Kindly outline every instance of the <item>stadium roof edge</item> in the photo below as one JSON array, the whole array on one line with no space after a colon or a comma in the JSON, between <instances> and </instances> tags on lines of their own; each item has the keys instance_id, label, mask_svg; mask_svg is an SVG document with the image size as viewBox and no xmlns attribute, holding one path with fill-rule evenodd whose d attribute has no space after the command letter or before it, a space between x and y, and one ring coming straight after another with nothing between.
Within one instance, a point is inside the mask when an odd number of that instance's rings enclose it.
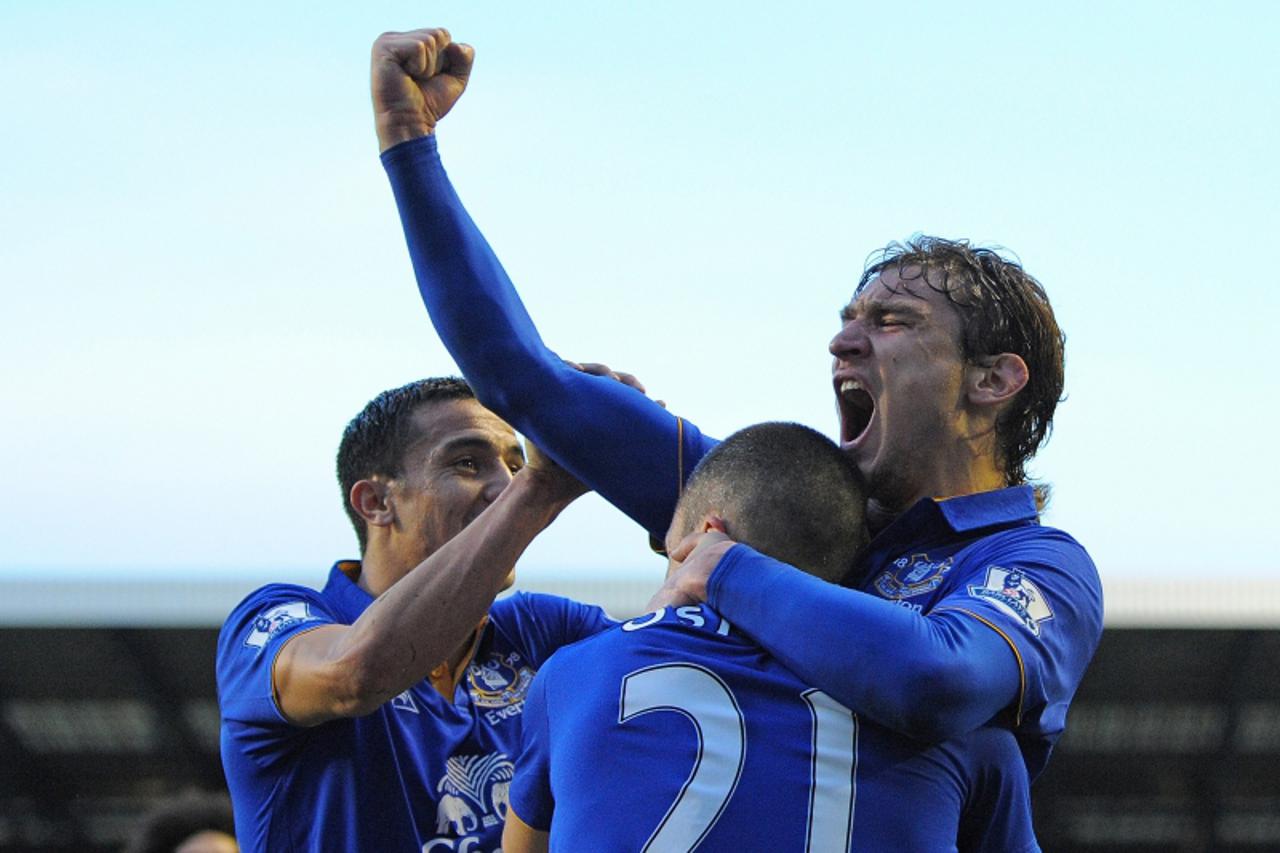
<instances>
[{"instance_id":1,"label":"stadium roof edge","mask_svg":"<svg viewBox=\"0 0 1280 853\"><path fill-rule=\"evenodd\" d=\"M0 626L111 626L192 627L220 625L225 616L256 584L242 580L45 580L25 578L0 580ZM1183 580L1159 581L1146 579L1105 581L1107 628L1142 627L1203 628L1280 628L1280 580L1190 581ZM639 613L656 587L657 577L621 577L612 579L542 578L521 588L564 595L604 606L613 615L625 618Z\"/></svg>"}]
</instances>

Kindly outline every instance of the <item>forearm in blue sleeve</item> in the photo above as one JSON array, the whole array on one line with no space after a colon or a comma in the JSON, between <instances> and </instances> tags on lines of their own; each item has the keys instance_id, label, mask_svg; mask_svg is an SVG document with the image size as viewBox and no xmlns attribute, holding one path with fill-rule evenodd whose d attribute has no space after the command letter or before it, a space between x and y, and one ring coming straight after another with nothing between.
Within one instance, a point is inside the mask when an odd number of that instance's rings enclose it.
<instances>
[{"instance_id":1,"label":"forearm in blue sleeve","mask_svg":"<svg viewBox=\"0 0 1280 853\"><path fill-rule=\"evenodd\" d=\"M504 269L455 194L439 159L433 135L394 146L382 155L399 209L420 293L441 339L482 403L513 425L569 471L656 536L665 534L683 479L713 442L638 392L610 379L588 375L569 367L543 343Z\"/></svg>"},{"instance_id":2,"label":"forearm in blue sleeve","mask_svg":"<svg viewBox=\"0 0 1280 853\"><path fill-rule=\"evenodd\" d=\"M739 544L722 558L708 582L708 602L717 612L754 639L808 683L875 722L906 735L934 742L976 729L1015 701L1021 689L1021 676L1012 650L998 633L957 611L926 616L869 594L827 583Z\"/></svg>"}]
</instances>

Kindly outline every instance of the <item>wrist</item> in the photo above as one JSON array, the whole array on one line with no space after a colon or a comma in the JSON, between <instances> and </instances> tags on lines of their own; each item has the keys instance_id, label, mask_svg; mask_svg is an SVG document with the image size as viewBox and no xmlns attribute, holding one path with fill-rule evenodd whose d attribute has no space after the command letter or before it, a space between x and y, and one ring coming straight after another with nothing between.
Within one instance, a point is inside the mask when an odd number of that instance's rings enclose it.
<instances>
[{"instance_id":1,"label":"wrist","mask_svg":"<svg viewBox=\"0 0 1280 853\"><path fill-rule=\"evenodd\" d=\"M402 143L434 134L434 125L422 118L407 118L399 116L380 114L375 121L380 153L384 152L393 147Z\"/></svg>"},{"instance_id":2,"label":"wrist","mask_svg":"<svg viewBox=\"0 0 1280 853\"><path fill-rule=\"evenodd\" d=\"M741 555L745 549L740 547L732 559L729 555L742 543L729 540L716 544L708 555L713 561L703 580L703 599L715 607L716 603L712 600L716 595L718 589L725 578L732 574L732 566L737 562L735 558Z\"/></svg>"},{"instance_id":3,"label":"wrist","mask_svg":"<svg viewBox=\"0 0 1280 853\"><path fill-rule=\"evenodd\" d=\"M526 503L531 510L549 513L547 524L583 492L576 482L563 473L543 470L532 466L527 466L516 475L508 489L514 489L516 499Z\"/></svg>"}]
</instances>

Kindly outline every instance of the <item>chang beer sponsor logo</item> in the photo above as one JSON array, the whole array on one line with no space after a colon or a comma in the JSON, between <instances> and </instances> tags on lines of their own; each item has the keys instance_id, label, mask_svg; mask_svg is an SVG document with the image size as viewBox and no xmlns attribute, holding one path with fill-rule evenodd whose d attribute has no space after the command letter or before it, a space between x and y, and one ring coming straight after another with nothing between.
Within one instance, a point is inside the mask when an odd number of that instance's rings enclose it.
<instances>
[{"instance_id":1,"label":"chang beer sponsor logo","mask_svg":"<svg viewBox=\"0 0 1280 853\"><path fill-rule=\"evenodd\" d=\"M874 586L878 593L887 599L896 600L918 596L935 590L941 585L952 568L954 557L947 557L941 560L932 560L926 552L897 558L892 564L893 568L882 573L874 582Z\"/></svg>"},{"instance_id":2,"label":"chang beer sponsor logo","mask_svg":"<svg viewBox=\"0 0 1280 853\"><path fill-rule=\"evenodd\" d=\"M968 589L969 595L989 602L1001 610L1017 619L1036 636L1040 636L1042 623L1053 618L1053 613L1043 594L1022 570L1005 568L993 565L988 567L985 582L980 585L970 585Z\"/></svg>"},{"instance_id":3,"label":"chang beer sponsor logo","mask_svg":"<svg viewBox=\"0 0 1280 853\"><path fill-rule=\"evenodd\" d=\"M495 724L506 718L522 713L524 701L536 671L524 664L520 655L516 651L504 654L494 653L486 660L473 662L467 669L468 689L476 708L488 709L485 715L490 724Z\"/></svg>"},{"instance_id":4,"label":"chang beer sponsor logo","mask_svg":"<svg viewBox=\"0 0 1280 853\"><path fill-rule=\"evenodd\" d=\"M513 764L505 753L496 752L481 756L452 756L447 759L445 776L436 787L438 795L436 829L438 836L423 844L421 853L480 853L480 833L500 834L500 827L508 811L509 790L514 770Z\"/></svg>"}]
</instances>

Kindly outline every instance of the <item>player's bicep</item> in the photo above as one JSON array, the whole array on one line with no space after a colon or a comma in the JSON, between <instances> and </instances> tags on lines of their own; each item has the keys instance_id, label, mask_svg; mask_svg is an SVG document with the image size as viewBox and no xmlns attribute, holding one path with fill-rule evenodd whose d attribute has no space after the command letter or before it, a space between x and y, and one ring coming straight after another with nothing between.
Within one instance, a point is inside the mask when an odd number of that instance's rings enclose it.
<instances>
[{"instance_id":1,"label":"player's bicep","mask_svg":"<svg viewBox=\"0 0 1280 853\"><path fill-rule=\"evenodd\" d=\"M508 808L502 839L502 850L506 853L546 853L549 849L549 833L537 830L525 823L512 808Z\"/></svg>"},{"instance_id":2,"label":"player's bicep","mask_svg":"<svg viewBox=\"0 0 1280 853\"><path fill-rule=\"evenodd\" d=\"M313 726L338 717L354 716L361 712L359 684L343 654L351 626L336 624L325 624L295 634L286 640L276 654L271 671L272 695L278 709L286 721L299 726Z\"/></svg>"}]
</instances>

